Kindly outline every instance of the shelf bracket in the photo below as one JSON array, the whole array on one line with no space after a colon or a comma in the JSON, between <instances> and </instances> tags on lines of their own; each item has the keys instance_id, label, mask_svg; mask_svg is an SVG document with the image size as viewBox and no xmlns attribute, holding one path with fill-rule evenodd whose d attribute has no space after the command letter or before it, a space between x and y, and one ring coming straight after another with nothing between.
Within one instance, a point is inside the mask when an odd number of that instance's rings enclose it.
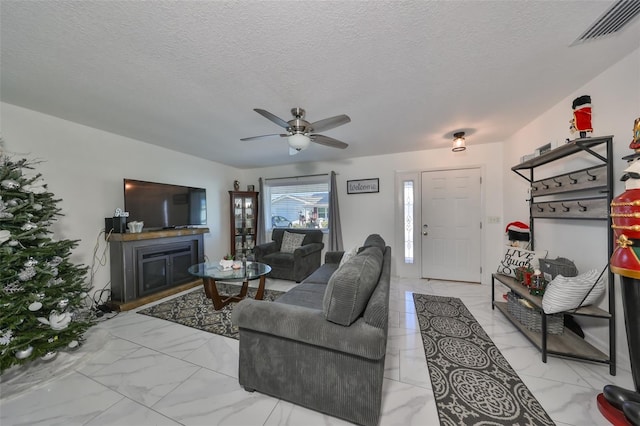
<instances>
[{"instance_id":1,"label":"shelf bracket","mask_svg":"<svg viewBox=\"0 0 640 426\"><path fill-rule=\"evenodd\" d=\"M577 142L576 145L577 146L583 150L587 152L593 156L601 160L602 162L607 163L607 158L603 156L589 148L585 146L584 146L579 142Z\"/></svg>"}]
</instances>

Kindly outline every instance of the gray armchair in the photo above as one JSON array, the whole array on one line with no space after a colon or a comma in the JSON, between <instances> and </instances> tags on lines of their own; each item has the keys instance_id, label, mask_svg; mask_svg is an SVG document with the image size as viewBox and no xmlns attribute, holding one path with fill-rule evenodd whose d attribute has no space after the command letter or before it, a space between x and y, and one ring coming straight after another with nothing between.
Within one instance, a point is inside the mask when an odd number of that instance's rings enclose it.
<instances>
[{"instance_id":1,"label":"gray armchair","mask_svg":"<svg viewBox=\"0 0 640 426\"><path fill-rule=\"evenodd\" d=\"M255 260L262 263L268 264L272 268L269 277L295 281L299 283L321 266L321 252L324 246L322 231L316 229L274 228L272 234L272 242L256 246L254 250ZM306 234L301 246L292 253L282 253L280 250L285 230L291 233Z\"/></svg>"}]
</instances>

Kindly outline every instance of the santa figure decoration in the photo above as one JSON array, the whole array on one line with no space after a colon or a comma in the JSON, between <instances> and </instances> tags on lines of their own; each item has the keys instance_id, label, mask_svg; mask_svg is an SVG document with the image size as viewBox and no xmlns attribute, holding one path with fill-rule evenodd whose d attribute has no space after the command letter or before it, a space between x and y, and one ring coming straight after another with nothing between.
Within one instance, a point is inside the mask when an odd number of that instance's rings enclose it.
<instances>
[{"instance_id":1,"label":"santa figure decoration","mask_svg":"<svg viewBox=\"0 0 640 426\"><path fill-rule=\"evenodd\" d=\"M591 98L587 94L574 99L572 104L573 112L573 118L570 122L571 124L570 128L571 134L579 131L579 137L582 138L589 137L593 133L592 122L592 115Z\"/></svg>"}]
</instances>

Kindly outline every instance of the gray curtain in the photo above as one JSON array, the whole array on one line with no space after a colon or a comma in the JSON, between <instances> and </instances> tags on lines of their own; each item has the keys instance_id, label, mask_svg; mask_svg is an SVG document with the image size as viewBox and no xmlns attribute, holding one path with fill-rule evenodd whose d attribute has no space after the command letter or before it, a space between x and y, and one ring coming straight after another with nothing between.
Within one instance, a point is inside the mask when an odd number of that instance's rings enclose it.
<instances>
[{"instance_id":1,"label":"gray curtain","mask_svg":"<svg viewBox=\"0 0 640 426\"><path fill-rule=\"evenodd\" d=\"M331 171L330 183L329 206L329 213L330 223L328 247L328 251L344 251L341 227L341 222L338 201L338 191L336 183L336 172Z\"/></svg>"},{"instance_id":2,"label":"gray curtain","mask_svg":"<svg viewBox=\"0 0 640 426\"><path fill-rule=\"evenodd\" d=\"M256 237L257 239L256 244L264 244L267 242L266 240L265 217L265 210L266 202L265 197L263 180L260 176L259 181L259 192L258 197L259 201L258 208L258 232Z\"/></svg>"}]
</instances>

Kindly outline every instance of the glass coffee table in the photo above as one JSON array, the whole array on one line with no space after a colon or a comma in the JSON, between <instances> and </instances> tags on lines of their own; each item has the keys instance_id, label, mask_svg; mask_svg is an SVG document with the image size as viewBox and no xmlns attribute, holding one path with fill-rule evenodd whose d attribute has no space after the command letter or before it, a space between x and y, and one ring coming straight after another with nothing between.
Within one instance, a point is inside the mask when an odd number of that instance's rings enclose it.
<instances>
[{"instance_id":1,"label":"glass coffee table","mask_svg":"<svg viewBox=\"0 0 640 426\"><path fill-rule=\"evenodd\" d=\"M259 279L259 284L255 299L262 300L264 296L265 277L271 270L271 266L257 262L247 262L246 268L234 269L223 269L218 263L206 262L189 267L188 272L193 275L202 278L204 290L207 298L211 299L215 310L219 310L230 303L239 301L245 298L247 294L248 286L249 281ZM216 283L221 281L228 282L242 282L241 293L234 295L221 295L218 291Z\"/></svg>"}]
</instances>

